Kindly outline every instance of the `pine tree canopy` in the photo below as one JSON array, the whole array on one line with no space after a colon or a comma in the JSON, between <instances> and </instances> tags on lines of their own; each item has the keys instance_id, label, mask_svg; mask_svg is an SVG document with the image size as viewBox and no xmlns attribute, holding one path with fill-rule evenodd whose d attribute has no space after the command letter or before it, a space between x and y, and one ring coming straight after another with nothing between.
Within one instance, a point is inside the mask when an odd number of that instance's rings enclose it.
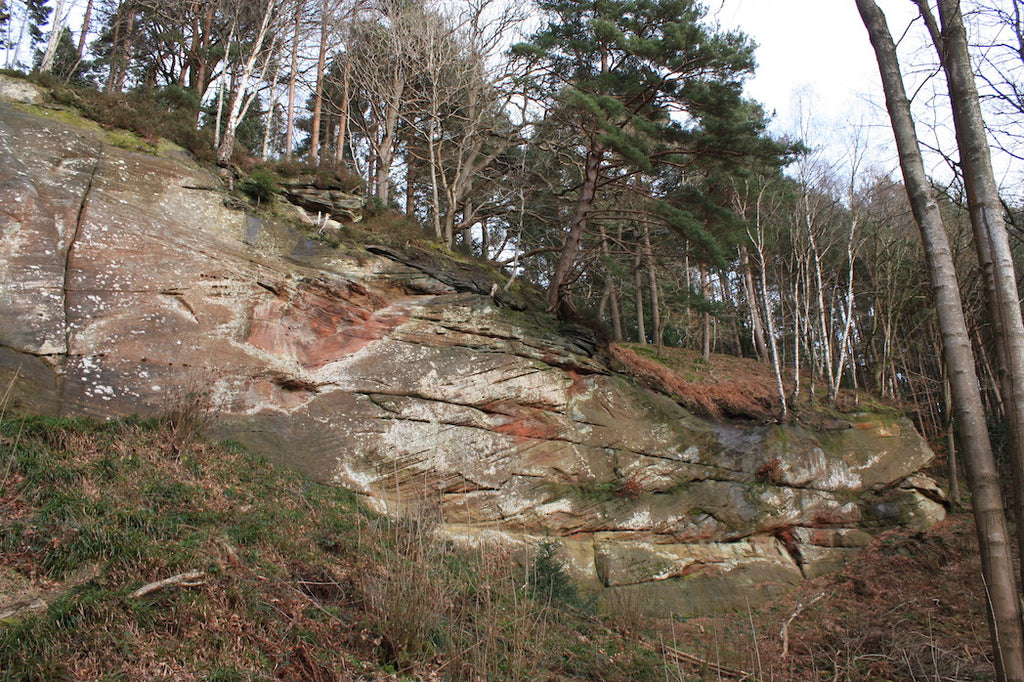
<instances>
[{"instance_id":1,"label":"pine tree canopy","mask_svg":"<svg viewBox=\"0 0 1024 682\"><path fill-rule=\"evenodd\" d=\"M731 222L706 206L710 198L697 202L679 185L698 185L705 193L718 179L753 161L777 167L785 163L789 150L766 136L763 111L742 97L742 82L754 69L753 46L742 33L717 31L703 21L705 8L693 0L595 0L591 2L539 0L537 4L547 13L547 23L525 44L514 46L513 53L533 65L538 98L561 104L549 110L576 133L577 142L586 148L578 203L549 292L549 302L553 310L562 296L588 220L597 205L600 191L612 184L626 188L628 178L641 174L657 176L660 168L687 169L685 173L663 175L660 182L633 182L632 189L650 198L646 209L666 226L699 245L710 262L722 263L725 250L714 241L735 230L725 225L719 236L710 226ZM676 177L677 185L666 182L667 177Z\"/></svg>"},{"instance_id":2,"label":"pine tree canopy","mask_svg":"<svg viewBox=\"0 0 1024 682\"><path fill-rule=\"evenodd\" d=\"M547 24L526 43L515 46L512 53L534 63L539 94L562 101L561 113L589 144L612 153L605 165L622 166L637 172L651 172L657 163L693 163L693 156L706 156L722 165L729 158L759 157L775 164L783 164L789 151L765 136L765 117L758 106L742 98L742 81L754 69L753 46L742 33L714 31L702 22L704 7L692 0L596 0L592 2L542 0L537 4L548 13Z\"/></svg>"}]
</instances>

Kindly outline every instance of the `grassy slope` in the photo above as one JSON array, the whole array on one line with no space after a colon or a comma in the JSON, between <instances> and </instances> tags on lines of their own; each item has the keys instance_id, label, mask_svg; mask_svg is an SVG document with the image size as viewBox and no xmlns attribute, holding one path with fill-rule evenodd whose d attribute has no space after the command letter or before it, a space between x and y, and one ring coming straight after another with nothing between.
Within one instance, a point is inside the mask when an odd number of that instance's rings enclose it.
<instances>
[{"instance_id":1,"label":"grassy slope","mask_svg":"<svg viewBox=\"0 0 1024 682\"><path fill-rule=\"evenodd\" d=\"M500 550L467 554L430 539L423 525L391 523L365 510L349 492L313 482L229 445L213 445L185 436L166 422L59 420L33 418L0 422L0 593L29 592L49 602L45 613L12 617L0 623L0 676L4 679L262 679L317 680L382 679L397 671L416 678L497 679L664 679L659 656L615 635L592 615L553 602L537 584L557 585L557 565L525 588L523 571ZM171 585L139 597L132 594L142 586L188 572L202 572L187 585Z\"/></svg>"}]
</instances>

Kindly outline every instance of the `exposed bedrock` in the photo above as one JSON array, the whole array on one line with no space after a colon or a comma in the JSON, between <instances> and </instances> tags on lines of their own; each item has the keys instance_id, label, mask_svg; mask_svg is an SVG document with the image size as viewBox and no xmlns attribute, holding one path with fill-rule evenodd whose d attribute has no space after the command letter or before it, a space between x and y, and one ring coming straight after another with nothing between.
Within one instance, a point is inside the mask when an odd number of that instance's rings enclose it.
<instances>
[{"instance_id":1,"label":"exposed bedrock","mask_svg":"<svg viewBox=\"0 0 1024 682\"><path fill-rule=\"evenodd\" d=\"M699 419L666 397L609 370L585 333L527 313L477 276L451 276L392 246L348 257L281 225L226 207L215 178L175 153L161 158L111 146L104 131L41 114L36 106L0 102L0 380L18 375L11 406L45 412L103 417L160 412L196 392L209 392L216 410L215 436L234 438L276 461L357 491L380 512L436 518L442 533L467 544L499 543L521 548L525 558L543 542L557 542L573 576L611 603L627 598L652 613L686 615L758 603L839 565L884 527L925 527L944 515L941 494L919 471L933 455L906 419L884 414L851 414L832 430Z\"/></svg>"}]
</instances>

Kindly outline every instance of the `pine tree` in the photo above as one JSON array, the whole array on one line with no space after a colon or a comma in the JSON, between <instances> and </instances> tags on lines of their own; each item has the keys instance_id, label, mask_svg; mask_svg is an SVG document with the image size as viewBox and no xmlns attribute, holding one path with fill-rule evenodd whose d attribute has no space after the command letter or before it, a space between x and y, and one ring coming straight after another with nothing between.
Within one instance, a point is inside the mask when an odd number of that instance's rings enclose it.
<instances>
[{"instance_id":1,"label":"pine tree","mask_svg":"<svg viewBox=\"0 0 1024 682\"><path fill-rule=\"evenodd\" d=\"M52 12L52 8L48 4L48 0L25 0L25 9L28 20L28 30L30 42L30 52L34 55L39 45L43 42L45 36L44 29Z\"/></svg>"},{"instance_id":2,"label":"pine tree","mask_svg":"<svg viewBox=\"0 0 1024 682\"><path fill-rule=\"evenodd\" d=\"M0 48L6 48L6 35L8 26L10 19L10 12L8 8L7 0L0 0Z\"/></svg>"},{"instance_id":3,"label":"pine tree","mask_svg":"<svg viewBox=\"0 0 1024 682\"><path fill-rule=\"evenodd\" d=\"M548 96L561 101L567 124L575 127L584 143L583 173L575 209L567 228L564 246L549 285L548 305L553 311L559 308L595 202L612 175L618 183L625 176L652 172L660 165L681 165L702 147L721 142L704 123L704 118L730 116L733 109L742 106L741 79L754 69L752 46L741 33L717 33L703 24L703 8L692 0L593 0L587 3L570 0L539 0L538 5L549 14L548 23L527 43L515 46L514 53L535 63L541 74L538 82ZM679 212L667 211L668 220L680 219L682 229L698 227Z\"/></svg>"}]
</instances>

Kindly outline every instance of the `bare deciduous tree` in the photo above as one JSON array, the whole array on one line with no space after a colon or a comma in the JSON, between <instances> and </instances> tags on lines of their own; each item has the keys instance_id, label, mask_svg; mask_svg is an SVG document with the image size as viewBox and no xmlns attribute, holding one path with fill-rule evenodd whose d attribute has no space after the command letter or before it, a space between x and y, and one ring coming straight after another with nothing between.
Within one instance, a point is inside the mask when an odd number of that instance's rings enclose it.
<instances>
[{"instance_id":1,"label":"bare deciduous tree","mask_svg":"<svg viewBox=\"0 0 1024 682\"><path fill-rule=\"evenodd\" d=\"M990 605L990 625L1000 679L1024 680L1024 643L1011 543L1003 510L1003 503L984 413L953 262L941 216L926 174L894 44L884 16L873 0L856 0L876 54L885 91L887 106L900 154L901 166L915 216L921 231L933 284L936 306L957 417L965 449L984 576Z\"/></svg>"},{"instance_id":2,"label":"bare deciduous tree","mask_svg":"<svg viewBox=\"0 0 1024 682\"><path fill-rule=\"evenodd\" d=\"M281 48L284 24L291 15L292 3L269 0L253 6L243 0L229 0L226 10L230 13L231 19L226 53L232 58L228 70L228 92L227 113L217 147L217 161L222 167L228 165L234 148L237 128L255 99L267 85L266 75L274 61L275 51Z\"/></svg>"}]
</instances>

